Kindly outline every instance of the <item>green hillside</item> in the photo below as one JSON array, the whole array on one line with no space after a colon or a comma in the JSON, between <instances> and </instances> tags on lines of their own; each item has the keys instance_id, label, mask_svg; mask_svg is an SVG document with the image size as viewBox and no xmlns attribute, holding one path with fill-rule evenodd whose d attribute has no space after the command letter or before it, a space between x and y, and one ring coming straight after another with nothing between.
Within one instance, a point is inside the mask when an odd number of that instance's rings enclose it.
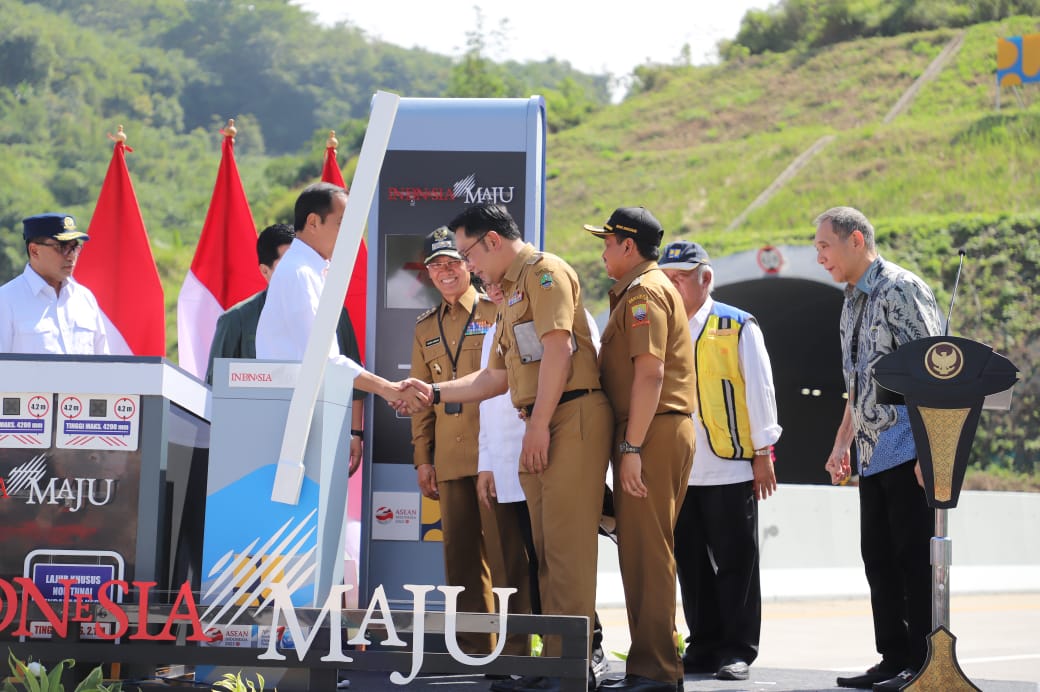
<instances>
[{"instance_id":1,"label":"green hillside","mask_svg":"<svg viewBox=\"0 0 1040 692\"><path fill-rule=\"evenodd\" d=\"M1040 347L1038 266L1040 255L1040 86L1026 86L1022 104L1008 91L1001 112L994 111L996 38L1040 31L1040 17L1019 17L983 24L820 45L809 41L788 52L745 55L711 67L641 65L634 90L620 105L607 106L607 76L581 75L562 62L496 65L481 60L472 31L466 61L371 41L350 24L324 28L286 0L128 0L117 5L83 0L0 1L0 201L0 281L8 278L24 264L19 219L42 210L67 209L87 226L112 149L104 135L123 123L134 151L127 159L166 291L169 355L176 358L175 304L207 210L220 155L220 125L236 117L236 158L257 227L286 219L299 188L317 179L327 130L337 129L348 182L372 92L382 88L407 96L446 96L474 86L513 96L543 93L549 103L547 248L571 260L582 273L592 308L603 308L608 285L599 256L602 247L581 230L581 223L604 221L615 207L644 203L662 220L670 237L695 237L716 257L765 243L811 243L814 215L835 204L857 205L875 221L884 255L923 274L944 306L950 297L958 247L970 252L952 331L991 343L1024 368L1014 413L979 435L984 439L983 463L1029 471L1040 461ZM825 137L833 138L783 188L733 230L725 230L800 154ZM951 41L964 42L934 80L925 84L907 110L885 125L885 116Z\"/></svg>"}]
</instances>

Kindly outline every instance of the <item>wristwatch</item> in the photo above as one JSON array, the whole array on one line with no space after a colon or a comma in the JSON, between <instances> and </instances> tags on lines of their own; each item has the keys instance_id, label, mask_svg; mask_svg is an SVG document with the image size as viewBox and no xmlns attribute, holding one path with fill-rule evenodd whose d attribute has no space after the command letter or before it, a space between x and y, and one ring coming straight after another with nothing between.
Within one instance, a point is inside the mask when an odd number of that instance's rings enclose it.
<instances>
[{"instance_id":1,"label":"wristwatch","mask_svg":"<svg viewBox=\"0 0 1040 692\"><path fill-rule=\"evenodd\" d=\"M618 447L619 455L632 454L641 454L641 446L635 446L630 444L627 440L623 440Z\"/></svg>"},{"instance_id":2,"label":"wristwatch","mask_svg":"<svg viewBox=\"0 0 1040 692\"><path fill-rule=\"evenodd\" d=\"M432 404L435 405L439 404L441 399L441 392L439 384L435 383L431 386L432 390Z\"/></svg>"}]
</instances>

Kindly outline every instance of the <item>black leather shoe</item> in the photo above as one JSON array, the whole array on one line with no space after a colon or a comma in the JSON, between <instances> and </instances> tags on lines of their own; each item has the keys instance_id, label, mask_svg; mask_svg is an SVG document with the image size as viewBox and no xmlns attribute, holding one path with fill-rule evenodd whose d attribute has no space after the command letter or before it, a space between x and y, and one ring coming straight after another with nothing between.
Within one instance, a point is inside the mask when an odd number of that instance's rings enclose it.
<instances>
[{"instance_id":1,"label":"black leather shoe","mask_svg":"<svg viewBox=\"0 0 1040 692\"><path fill-rule=\"evenodd\" d=\"M561 679L554 677L523 677L516 681L516 685L512 688L512 692L559 692L561 688ZM597 685L595 677L589 677L587 689L591 692L597 691Z\"/></svg>"},{"instance_id":2,"label":"black leather shoe","mask_svg":"<svg viewBox=\"0 0 1040 692\"><path fill-rule=\"evenodd\" d=\"M716 678L720 680L747 680L749 677L749 667L747 663L740 659L733 658L725 660L716 673Z\"/></svg>"},{"instance_id":3,"label":"black leather shoe","mask_svg":"<svg viewBox=\"0 0 1040 692\"><path fill-rule=\"evenodd\" d=\"M718 667L714 657L707 655L684 655L682 659L683 666L685 674L713 674L717 672Z\"/></svg>"},{"instance_id":4,"label":"black leather shoe","mask_svg":"<svg viewBox=\"0 0 1040 692\"><path fill-rule=\"evenodd\" d=\"M521 682L525 678L514 678L511 676L504 676L500 678L496 677L494 678L490 675L486 675L485 678L493 680L488 688L493 692L515 692Z\"/></svg>"},{"instance_id":5,"label":"black leather shoe","mask_svg":"<svg viewBox=\"0 0 1040 692\"><path fill-rule=\"evenodd\" d=\"M886 681L899 672L899 668L887 665L884 661L873 666L861 675L845 677L838 677L836 680L837 686L846 688L871 689L875 683Z\"/></svg>"},{"instance_id":6,"label":"black leather shoe","mask_svg":"<svg viewBox=\"0 0 1040 692\"><path fill-rule=\"evenodd\" d=\"M676 682L663 682L632 674L627 674L624 679L606 682L600 686L600 690L606 691L645 692L673 692L678 689Z\"/></svg>"},{"instance_id":7,"label":"black leather shoe","mask_svg":"<svg viewBox=\"0 0 1040 692\"><path fill-rule=\"evenodd\" d=\"M872 688L874 692L881 692L901 689L905 686L917 675L917 671L912 669L905 669L893 677L883 681L874 684Z\"/></svg>"}]
</instances>

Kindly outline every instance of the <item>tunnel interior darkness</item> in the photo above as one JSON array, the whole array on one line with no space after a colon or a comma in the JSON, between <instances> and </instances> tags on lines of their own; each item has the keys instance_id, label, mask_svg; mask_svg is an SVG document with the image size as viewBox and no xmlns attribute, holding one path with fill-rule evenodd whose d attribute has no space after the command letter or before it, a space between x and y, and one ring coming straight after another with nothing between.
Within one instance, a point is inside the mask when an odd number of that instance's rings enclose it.
<instances>
[{"instance_id":1,"label":"tunnel interior darkness","mask_svg":"<svg viewBox=\"0 0 1040 692\"><path fill-rule=\"evenodd\" d=\"M757 318L763 332L773 371L779 419L783 432L775 450L777 461L775 467L778 483L830 484L829 477L824 468L843 414L845 403L838 328L843 296L837 285L833 287L813 280L776 277L765 278L716 286L712 298L750 312Z\"/></svg>"}]
</instances>

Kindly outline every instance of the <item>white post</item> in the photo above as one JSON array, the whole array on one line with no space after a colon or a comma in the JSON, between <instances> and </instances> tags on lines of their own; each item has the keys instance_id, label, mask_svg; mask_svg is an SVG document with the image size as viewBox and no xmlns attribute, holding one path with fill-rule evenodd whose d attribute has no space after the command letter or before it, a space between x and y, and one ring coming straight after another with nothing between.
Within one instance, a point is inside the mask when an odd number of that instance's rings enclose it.
<instances>
[{"instance_id":1,"label":"white post","mask_svg":"<svg viewBox=\"0 0 1040 692\"><path fill-rule=\"evenodd\" d=\"M400 99L398 95L380 91L374 95L371 115L323 290L295 388L290 403L271 500L293 505L298 503L304 475L304 455L316 402L335 334L336 327L378 181Z\"/></svg>"}]
</instances>

